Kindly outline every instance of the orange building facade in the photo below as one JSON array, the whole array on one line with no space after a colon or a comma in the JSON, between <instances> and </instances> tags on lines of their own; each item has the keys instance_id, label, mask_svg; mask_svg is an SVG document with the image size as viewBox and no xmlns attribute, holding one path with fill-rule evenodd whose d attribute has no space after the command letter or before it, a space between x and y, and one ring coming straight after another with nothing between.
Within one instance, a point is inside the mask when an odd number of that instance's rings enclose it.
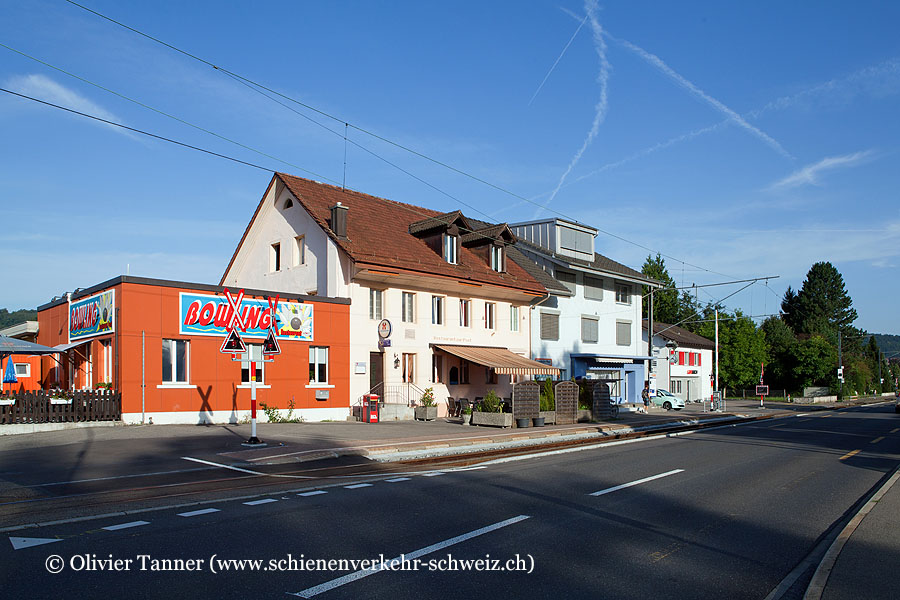
<instances>
[{"instance_id":1,"label":"orange building facade","mask_svg":"<svg viewBox=\"0 0 900 600\"><path fill-rule=\"evenodd\" d=\"M238 330L247 350L220 353L234 310L223 287L122 276L38 307L38 343L60 349L60 355L40 359L40 388L91 389L108 387L122 392L122 419L128 423L236 423L249 420L252 380L255 373L257 402L279 410L280 414L312 421L347 418L349 411L349 299L288 295L256 290L246 290L240 303ZM271 326L281 353L270 357L272 362L263 361L263 343ZM238 301L238 290L231 290L234 303ZM258 418L265 422L266 416L260 408ZM272 307L278 315L273 324Z\"/></svg>"}]
</instances>

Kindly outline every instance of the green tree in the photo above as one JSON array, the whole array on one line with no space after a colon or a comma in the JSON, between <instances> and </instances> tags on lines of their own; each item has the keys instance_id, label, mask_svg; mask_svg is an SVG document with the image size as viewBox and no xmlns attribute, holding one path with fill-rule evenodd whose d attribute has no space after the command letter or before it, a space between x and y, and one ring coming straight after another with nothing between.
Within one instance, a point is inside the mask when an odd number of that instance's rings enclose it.
<instances>
[{"instance_id":1,"label":"green tree","mask_svg":"<svg viewBox=\"0 0 900 600\"><path fill-rule=\"evenodd\" d=\"M836 341L838 332L849 342L859 338L860 332L851 325L857 319L857 312L852 306L852 301L846 290L842 276L830 262L818 262L811 267L799 292L792 297L790 287L786 293L782 306L787 314L788 322L796 334L819 334L831 341Z\"/></svg>"},{"instance_id":2,"label":"green tree","mask_svg":"<svg viewBox=\"0 0 900 600\"><path fill-rule=\"evenodd\" d=\"M762 324L761 329L764 335L766 347L766 382L775 387L792 390L799 389L793 375L794 360L793 347L797 342L796 338L788 325L778 316L768 317Z\"/></svg>"},{"instance_id":3,"label":"green tree","mask_svg":"<svg viewBox=\"0 0 900 600\"><path fill-rule=\"evenodd\" d=\"M733 315L719 306L719 369L720 385L726 388L744 388L756 385L759 380L761 366L768 359L764 333L752 320L737 310ZM699 324L696 333L710 339L715 339L715 305L708 305L703 309L704 317L703 322Z\"/></svg>"},{"instance_id":4,"label":"green tree","mask_svg":"<svg viewBox=\"0 0 900 600\"><path fill-rule=\"evenodd\" d=\"M833 345L820 335L813 335L800 340L792 347L792 351L794 363L792 369L798 388L814 386L833 386L836 382L837 352Z\"/></svg>"},{"instance_id":5,"label":"green tree","mask_svg":"<svg viewBox=\"0 0 900 600\"><path fill-rule=\"evenodd\" d=\"M653 290L653 317L655 322L662 322L672 324L676 323L679 315L679 299L678 292L675 288L675 283L667 271L664 258L658 253L655 258L649 254L642 267L641 273L660 282L663 288ZM643 318L649 318L650 290L649 286L643 286L643 292L645 299L643 306Z\"/></svg>"}]
</instances>

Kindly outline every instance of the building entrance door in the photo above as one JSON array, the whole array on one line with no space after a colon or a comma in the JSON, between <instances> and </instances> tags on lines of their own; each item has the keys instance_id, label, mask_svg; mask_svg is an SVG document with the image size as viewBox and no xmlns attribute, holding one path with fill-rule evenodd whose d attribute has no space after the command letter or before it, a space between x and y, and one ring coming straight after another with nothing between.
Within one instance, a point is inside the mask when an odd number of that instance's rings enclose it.
<instances>
[{"instance_id":1,"label":"building entrance door","mask_svg":"<svg viewBox=\"0 0 900 600\"><path fill-rule=\"evenodd\" d=\"M370 378L370 390L383 383L384 381L384 354L380 352L370 352L369 368ZM380 391L379 393L384 393Z\"/></svg>"}]
</instances>

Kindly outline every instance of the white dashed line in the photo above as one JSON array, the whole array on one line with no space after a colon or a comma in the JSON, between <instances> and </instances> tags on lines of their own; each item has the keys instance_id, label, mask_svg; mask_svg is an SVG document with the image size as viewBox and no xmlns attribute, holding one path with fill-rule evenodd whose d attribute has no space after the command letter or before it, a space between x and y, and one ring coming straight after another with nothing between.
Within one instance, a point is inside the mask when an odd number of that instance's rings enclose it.
<instances>
[{"instance_id":1,"label":"white dashed line","mask_svg":"<svg viewBox=\"0 0 900 600\"><path fill-rule=\"evenodd\" d=\"M315 495L327 494L327 491L321 490L315 490L313 491L298 493L297 495L302 497L317 496Z\"/></svg>"},{"instance_id":2,"label":"white dashed line","mask_svg":"<svg viewBox=\"0 0 900 600\"><path fill-rule=\"evenodd\" d=\"M220 512L221 509L211 508L204 509L198 510L182 513L178 513L178 516L185 517L191 517L214 513L216 512Z\"/></svg>"},{"instance_id":3,"label":"white dashed line","mask_svg":"<svg viewBox=\"0 0 900 600\"><path fill-rule=\"evenodd\" d=\"M347 486L343 486L347 489L357 489L366 487L370 487L373 485L369 483L359 483L361 484L356 484Z\"/></svg>"},{"instance_id":4,"label":"white dashed line","mask_svg":"<svg viewBox=\"0 0 900 600\"><path fill-rule=\"evenodd\" d=\"M430 472L428 473L423 473L424 478L425 477L429 477L440 476L446 474L443 472Z\"/></svg>"},{"instance_id":5,"label":"white dashed line","mask_svg":"<svg viewBox=\"0 0 900 600\"><path fill-rule=\"evenodd\" d=\"M121 524L104 527L102 528L103 530L112 531L135 527L150 524L146 521L135 521Z\"/></svg>"},{"instance_id":6,"label":"white dashed line","mask_svg":"<svg viewBox=\"0 0 900 600\"><path fill-rule=\"evenodd\" d=\"M244 505L253 506L270 503L274 502L278 502L277 501L276 499L269 498L267 499L263 499L254 501L246 502L243 503Z\"/></svg>"},{"instance_id":7,"label":"white dashed line","mask_svg":"<svg viewBox=\"0 0 900 600\"><path fill-rule=\"evenodd\" d=\"M394 483L399 482L408 481L411 479L408 477L401 477L397 478L387 479L384 481Z\"/></svg>"},{"instance_id":8,"label":"white dashed line","mask_svg":"<svg viewBox=\"0 0 900 600\"><path fill-rule=\"evenodd\" d=\"M589 494L592 496L599 496L637 485L685 471L682 469L676 469L674 470L659 474L609 488Z\"/></svg>"}]
</instances>

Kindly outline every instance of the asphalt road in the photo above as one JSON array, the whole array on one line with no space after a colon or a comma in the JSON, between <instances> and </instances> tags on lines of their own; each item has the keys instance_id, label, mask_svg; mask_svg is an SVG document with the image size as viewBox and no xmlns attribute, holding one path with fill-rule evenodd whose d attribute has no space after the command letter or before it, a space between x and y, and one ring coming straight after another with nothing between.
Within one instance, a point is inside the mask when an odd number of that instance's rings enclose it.
<instances>
[{"instance_id":1,"label":"asphalt road","mask_svg":"<svg viewBox=\"0 0 900 600\"><path fill-rule=\"evenodd\" d=\"M397 465L377 467L391 471L341 479L340 471L321 473L322 479L279 483L281 492L270 496L227 500L201 506L70 522L3 533L10 541L0 545L0 583L5 597L50 598L128 597L133 598L210 598L285 597L409 599L495 597L552 598L765 598L833 526L900 461L900 421L890 404L779 419L661 439L485 465L475 469L398 472ZM98 489L72 487L67 510L86 518L118 508L117 501L94 506ZM402 555L409 561L399 569L365 570L370 565L330 565L347 569L310 570L302 559L389 560ZM178 477L259 479L254 475L204 465L202 471L187 471ZM10 513L10 504L0 508L11 522L23 519L27 512ZM364 467L350 462L331 466L346 473ZM35 480L19 491L27 499L34 499ZM227 561L260 560L259 567ZM509 570L471 570L477 567L513 567ZM285 475L286 465L270 467ZM102 481L79 484L103 487ZM481 559L480 565L461 562Z\"/></svg>"}]
</instances>

